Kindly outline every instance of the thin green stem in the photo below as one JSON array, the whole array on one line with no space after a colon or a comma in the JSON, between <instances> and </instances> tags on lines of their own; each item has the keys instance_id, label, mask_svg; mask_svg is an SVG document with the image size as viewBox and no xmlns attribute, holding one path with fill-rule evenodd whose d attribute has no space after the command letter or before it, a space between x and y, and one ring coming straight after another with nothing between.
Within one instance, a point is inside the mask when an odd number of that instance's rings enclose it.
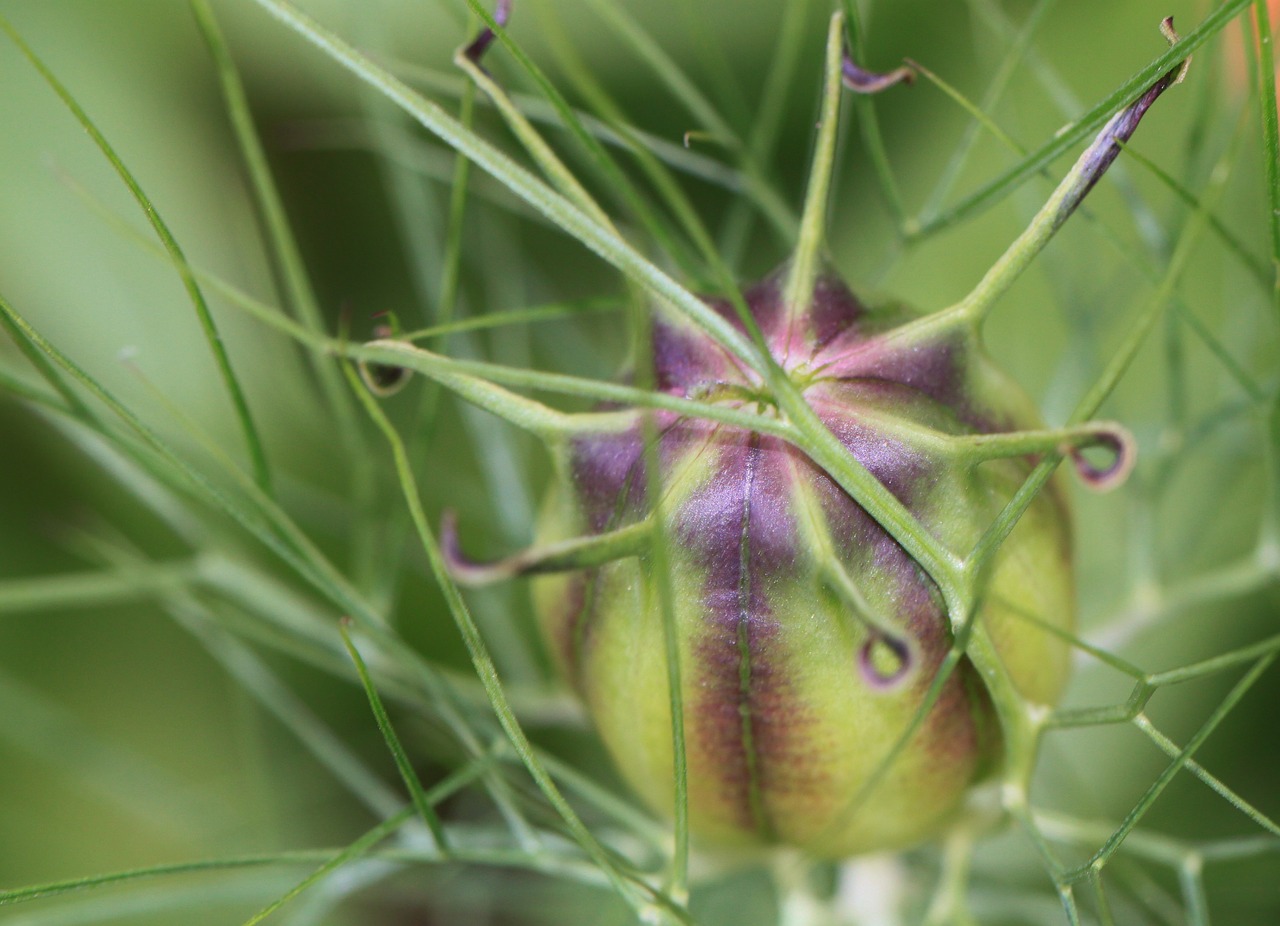
<instances>
[{"instance_id":1,"label":"thin green stem","mask_svg":"<svg viewBox=\"0 0 1280 926\"><path fill-rule=\"evenodd\" d=\"M783 18L774 56L766 70L766 82L756 114L752 119L746 149L753 162L763 164L770 162L776 149L782 118L787 109L789 92L800 56L812 0L791 0L781 5ZM749 239L756 213L751 199L736 196L726 216L719 239L719 251L729 268L737 268ZM784 246L792 244L789 235L784 241Z\"/></svg>"},{"instance_id":2,"label":"thin green stem","mask_svg":"<svg viewBox=\"0 0 1280 926\"><path fill-rule=\"evenodd\" d=\"M419 778L396 732L363 658L351 638L348 622L344 620L339 625L342 640L367 696L378 727L394 760L403 781L411 796L412 806L432 835L436 847L444 854L449 854L449 844L441 821L431 804Z\"/></svg>"},{"instance_id":3,"label":"thin green stem","mask_svg":"<svg viewBox=\"0 0 1280 926\"><path fill-rule=\"evenodd\" d=\"M588 314L618 312L622 307L622 300L610 297L600 297L581 300L549 303L504 311L493 312L405 332L399 335L399 339L410 342L437 339L456 333L579 317Z\"/></svg>"},{"instance_id":4,"label":"thin green stem","mask_svg":"<svg viewBox=\"0 0 1280 926\"><path fill-rule=\"evenodd\" d=\"M734 192L741 192L746 184L740 172L722 162L691 151L682 144L629 125L625 136L603 121L584 111L570 108L571 117L578 128L603 145L631 150L632 142L638 142L660 160L679 173ZM470 83L452 75L404 62L395 62L391 70L440 95L460 98ZM567 125L559 109L548 100L527 93L507 92L512 104L531 121L574 132L575 128Z\"/></svg>"},{"instance_id":5,"label":"thin green stem","mask_svg":"<svg viewBox=\"0 0 1280 926\"><path fill-rule=\"evenodd\" d=\"M195 578L197 571L192 561L178 561L172 563L152 564L133 570L112 569L29 578L11 579L0 582L0 614L9 615L21 613L98 606L152 599L171 589L184 587Z\"/></svg>"},{"instance_id":6,"label":"thin green stem","mask_svg":"<svg viewBox=\"0 0 1280 926\"><path fill-rule=\"evenodd\" d=\"M379 843L395 832L415 815L412 805L372 828L340 852L328 859L305 879L243 922L243 926L256 926L288 903L347 863L364 856Z\"/></svg>"},{"instance_id":7,"label":"thin green stem","mask_svg":"<svg viewBox=\"0 0 1280 926\"><path fill-rule=\"evenodd\" d=\"M574 837L605 875L618 894L637 910L644 908L646 903L633 884L628 881L613 858L598 841L564 797L538 757L512 709L487 647L456 585L450 577L439 545L428 524L415 477L402 440L385 414L368 392L358 389L357 394L369 415L390 445L397 473L412 519L433 574L466 646L494 713L520 759L541 791L571 831ZM348 379L354 379L355 373L348 370Z\"/></svg>"},{"instance_id":8,"label":"thin green stem","mask_svg":"<svg viewBox=\"0 0 1280 926\"><path fill-rule=\"evenodd\" d=\"M669 713L671 720L672 769L673 775L672 808L673 843L667 881L667 892L679 903L687 903L689 879L689 822L688 771L683 676L677 606L674 595L667 514L663 510L665 494L663 485L660 432L652 410L640 418L644 457L645 498L652 499L651 510L644 524L651 525L648 537L648 570L654 581L663 628ZM647 391L652 389L656 378L652 349L652 320L636 299L629 314L634 342L643 348L637 371L637 385Z\"/></svg>"},{"instance_id":9,"label":"thin green stem","mask_svg":"<svg viewBox=\"0 0 1280 926\"><path fill-rule=\"evenodd\" d=\"M460 768L429 791L421 795L421 807L417 801L378 824L349 845L325 860L321 866L287 892L246 920L243 926L256 926L289 902L330 875L343 865L365 856L380 843L425 809L433 816L432 805L454 793L479 776L484 766L478 761ZM450 858L441 832L435 847L442 860Z\"/></svg>"},{"instance_id":10,"label":"thin green stem","mask_svg":"<svg viewBox=\"0 0 1280 926\"><path fill-rule=\"evenodd\" d=\"M933 84L973 118L971 134L975 135L978 127L984 128L1007 149L1020 156L1028 154L1025 147L1004 130L993 118L986 113L983 107L971 101L955 87L933 71L916 61L911 61L911 67L928 81ZM931 199L945 197L953 180L945 171ZM924 215L928 215L934 210L926 204ZM956 167L949 169L959 172L959 161Z\"/></svg>"},{"instance_id":11,"label":"thin green stem","mask_svg":"<svg viewBox=\"0 0 1280 926\"><path fill-rule=\"evenodd\" d=\"M255 480L264 491L271 491L271 475L263 446L243 391L204 296L184 253L159 213L134 176L78 102L5 18L0 15L0 27L50 87L90 137L127 187L161 240L192 304L239 423L250 458Z\"/></svg>"},{"instance_id":12,"label":"thin green stem","mask_svg":"<svg viewBox=\"0 0 1280 926\"><path fill-rule=\"evenodd\" d=\"M468 5L529 76L550 105L562 125L569 130L593 166L605 179L608 189L612 190L666 252L687 263L686 250L661 218L653 209L647 199L609 153L588 126L588 122L574 110L536 64L496 21L479 0L467 0ZM619 131L615 126L601 126L618 139L621 145L633 151L637 150L637 140L627 131Z\"/></svg>"},{"instance_id":13,"label":"thin green stem","mask_svg":"<svg viewBox=\"0 0 1280 926\"><path fill-rule=\"evenodd\" d=\"M844 33L844 16L838 12L831 17L827 36L823 94L818 136L809 174L809 184L802 213L799 235L784 288L784 310L787 314L789 331L793 329L812 302L814 287L820 268L826 233L826 218L834 162L841 96L841 70Z\"/></svg>"},{"instance_id":14,"label":"thin green stem","mask_svg":"<svg viewBox=\"0 0 1280 926\"><path fill-rule=\"evenodd\" d=\"M608 216L527 119L512 103L506 93L489 74L463 51L458 51L453 60L488 97L499 111L511 130L542 171L547 180L600 225L617 234L617 230ZM466 159L459 157L460 163L469 163Z\"/></svg>"},{"instance_id":15,"label":"thin green stem","mask_svg":"<svg viewBox=\"0 0 1280 926\"><path fill-rule=\"evenodd\" d=\"M1272 26L1270 21L1267 0L1253 0L1253 18L1257 43L1256 63L1263 148L1263 162L1268 191L1269 217L1268 225L1271 239L1272 287L1273 306L1280 321L1280 121L1277 114L1277 90Z\"/></svg>"},{"instance_id":16,"label":"thin green stem","mask_svg":"<svg viewBox=\"0 0 1280 926\"><path fill-rule=\"evenodd\" d=\"M289 302L300 321L313 332L326 331L325 320L290 225L254 122L245 90L225 39L208 0L188 0L214 63L226 108L267 233L267 240ZM312 355L310 359L313 371L322 389L326 404L335 417L336 429L349 458L362 453L362 438L357 424L354 407L337 369L323 358Z\"/></svg>"},{"instance_id":17,"label":"thin green stem","mask_svg":"<svg viewBox=\"0 0 1280 926\"><path fill-rule=\"evenodd\" d=\"M41 387L30 385L21 377L14 375L8 371L0 368L0 391L20 401L29 403L34 406L78 418L82 413L73 412L64 397L44 391ZM0 323L6 322L7 318L0 315Z\"/></svg>"},{"instance_id":18,"label":"thin green stem","mask_svg":"<svg viewBox=\"0 0 1280 926\"><path fill-rule=\"evenodd\" d=\"M471 161L460 154L455 154L452 179L449 185L450 193L438 304L434 320L438 325L447 326L457 317L463 256L463 243L467 202L470 194ZM470 127L473 119L475 88L469 87L461 96L458 119L463 126Z\"/></svg>"},{"instance_id":19,"label":"thin green stem","mask_svg":"<svg viewBox=\"0 0 1280 926\"><path fill-rule=\"evenodd\" d=\"M490 385L495 382L518 388L535 389L604 402L615 402L670 411L691 417L717 421L778 436L798 444L799 438L794 427L776 417L744 410L730 405L686 399L677 396L563 374L546 373L480 361L459 360L436 355L393 340L359 345L334 345L332 349L350 358L367 362L399 364L433 378L448 378L450 382L467 383L478 395L481 390L489 394L488 403L495 414L557 442L566 434L606 429L617 430L620 412L565 414L518 396L512 397L510 409L502 406L512 394ZM520 409L528 409L527 415L522 415Z\"/></svg>"},{"instance_id":20,"label":"thin green stem","mask_svg":"<svg viewBox=\"0 0 1280 926\"><path fill-rule=\"evenodd\" d=\"M892 170L876 111L876 101L872 95L856 94L853 103L857 113L859 129L896 230L901 234L908 230L907 212L900 189ZM842 0L841 7L844 11L851 41L850 46L859 64L866 61L865 33L855 0Z\"/></svg>"},{"instance_id":21,"label":"thin green stem","mask_svg":"<svg viewBox=\"0 0 1280 926\"><path fill-rule=\"evenodd\" d=\"M986 114L996 106L1008 87L1018 67L1024 60L1040 25L1046 15L1055 6L1056 0L1037 0L1036 4L1018 29L997 70L988 84L980 103L975 106L965 97L930 71L913 62L912 66L970 112L974 121L969 124L920 211L925 222L939 212L972 152L979 135L979 128L984 127L1021 157L1027 153Z\"/></svg>"},{"instance_id":22,"label":"thin green stem","mask_svg":"<svg viewBox=\"0 0 1280 926\"><path fill-rule=\"evenodd\" d=\"M969 826L958 826L947 835L944 845L941 877L932 897L924 917L923 926L957 926L968 923L967 894L975 840L975 834Z\"/></svg>"},{"instance_id":23,"label":"thin green stem","mask_svg":"<svg viewBox=\"0 0 1280 926\"><path fill-rule=\"evenodd\" d=\"M1188 926L1209 926L1209 916L1208 901L1205 890L1202 873L1203 867L1203 860L1197 852L1188 855L1178 870L1179 880L1183 895L1186 909Z\"/></svg>"},{"instance_id":24,"label":"thin green stem","mask_svg":"<svg viewBox=\"0 0 1280 926\"><path fill-rule=\"evenodd\" d=\"M66 404L68 410L73 416L90 422L95 420L94 413L67 381L55 364L26 337L23 331L7 312L0 312L0 322L13 343L47 383L53 388Z\"/></svg>"},{"instance_id":25,"label":"thin green stem","mask_svg":"<svg viewBox=\"0 0 1280 926\"><path fill-rule=\"evenodd\" d=\"M720 108L728 112L726 120L741 125L749 123L754 115L752 108L745 98L742 83L734 72L723 44L724 30L715 28L719 23L709 23L707 10L697 4L682 4L679 11L687 33L693 40L700 53L697 60L706 76L706 83L713 85L720 102Z\"/></svg>"},{"instance_id":26,"label":"thin green stem","mask_svg":"<svg viewBox=\"0 0 1280 926\"><path fill-rule=\"evenodd\" d=\"M1250 251L1241 238L1228 229L1216 215L1209 214L1207 220L1211 229L1228 249L1255 277L1264 286L1271 287L1270 271L1266 263ZM1194 209L1199 208L1199 204L1194 194L1183 184L1136 148L1126 143L1123 147L1126 159L1131 159L1144 167L1183 202Z\"/></svg>"},{"instance_id":27,"label":"thin green stem","mask_svg":"<svg viewBox=\"0 0 1280 926\"><path fill-rule=\"evenodd\" d=\"M347 351L348 355L361 361L360 374L368 383L370 367L374 365L416 369L469 402L494 414L514 425L532 433L551 444L573 429L572 418L541 403L522 397L482 379L457 371L459 364L410 346L398 341L374 341L362 349ZM435 363L421 362L424 357L438 359ZM378 391L372 382L369 387Z\"/></svg>"},{"instance_id":28,"label":"thin green stem","mask_svg":"<svg viewBox=\"0 0 1280 926\"><path fill-rule=\"evenodd\" d=\"M1275 654L1258 660L1233 688L1170 764L1153 783L1118 827L1084 866L1067 873L1066 880L1073 882L1086 878L1089 872L1100 868L1119 848L1156 799L1208 738L1257 680L1275 660Z\"/></svg>"},{"instance_id":29,"label":"thin green stem","mask_svg":"<svg viewBox=\"0 0 1280 926\"><path fill-rule=\"evenodd\" d=\"M1057 158L1077 145L1103 124L1111 115L1137 98L1161 76L1219 33L1226 24L1255 0L1224 0L1193 30L1181 38L1175 47L1158 57L1127 80L1117 89L1069 126L1016 165L944 213L923 224L912 233L911 238L920 238L932 235L996 204L1024 182L1041 171Z\"/></svg>"},{"instance_id":30,"label":"thin green stem","mask_svg":"<svg viewBox=\"0 0 1280 926\"><path fill-rule=\"evenodd\" d=\"M674 59L622 8L605 0L588 0L588 2L617 35L627 42L667 90L688 112L699 126L717 136L732 140L735 148L740 146L738 135L699 88L698 83L689 77Z\"/></svg>"},{"instance_id":31,"label":"thin green stem","mask_svg":"<svg viewBox=\"0 0 1280 926\"><path fill-rule=\"evenodd\" d=\"M1264 814L1197 762L1189 759L1184 767L1254 823L1274 836L1280 837L1280 825ZM1135 726L1148 736L1165 755L1172 759L1177 759L1181 752L1180 747L1156 728L1143 713L1133 720Z\"/></svg>"},{"instance_id":32,"label":"thin green stem","mask_svg":"<svg viewBox=\"0 0 1280 926\"><path fill-rule=\"evenodd\" d=\"M1107 895L1101 871L1093 871L1090 880L1093 890L1100 926L1115 926L1115 920L1110 901Z\"/></svg>"},{"instance_id":33,"label":"thin green stem","mask_svg":"<svg viewBox=\"0 0 1280 926\"><path fill-rule=\"evenodd\" d=\"M577 570L599 566L624 558L642 555L650 549L657 524L654 516L633 524L600 533L533 547L496 561L478 563L464 558L457 547L456 526L452 514L448 512L441 529L442 537L441 544L452 575L460 585L480 586L517 577L553 572Z\"/></svg>"}]
</instances>

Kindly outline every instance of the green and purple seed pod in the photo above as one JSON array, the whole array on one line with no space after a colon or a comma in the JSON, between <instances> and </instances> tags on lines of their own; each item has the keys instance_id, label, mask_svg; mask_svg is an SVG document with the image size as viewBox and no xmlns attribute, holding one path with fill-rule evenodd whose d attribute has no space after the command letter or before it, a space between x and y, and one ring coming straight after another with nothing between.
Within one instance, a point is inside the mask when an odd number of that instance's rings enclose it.
<instances>
[{"instance_id":1,"label":"green and purple seed pod","mask_svg":"<svg viewBox=\"0 0 1280 926\"><path fill-rule=\"evenodd\" d=\"M926 575L897 542L821 469L780 438L745 429L658 412L656 449L680 650L692 829L713 841L756 839L799 845L826 856L913 843L937 827L999 748L999 735L983 685L966 666L955 674L864 810L839 830L828 829L922 702L952 639L946 609ZM976 461L944 437L1037 428L1029 403L963 339L894 345L897 312L870 312L834 277L820 277L804 313L789 318L781 303L785 269L747 291L746 300L777 361L842 445L950 549L969 549L1030 470L1025 460ZM535 582L535 597L547 640L631 784L657 807L671 804L672 752L662 618L648 558L643 554ZM1015 611L1066 631L1073 613L1067 509L1056 487L1036 500L1003 550L980 619L995 631L1021 690L1041 703L1055 699L1066 678L1067 648L1043 629L1020 621ZM543 543L622 529L651 517L640 415L621 433L583 436L569 443L564 482L548 508L540 533ZM710 345L658 325L652 347L659 389L686 397L755 405L764 387ZM845 576L858 598L841 593Z\"/></svg>"},{"instance_id":2,"label":"green and purple seed pod","mask_svg":"<svg viewBox=\"0 0 1280 926\"><path fill-rule=\"evenodd\" d=\"M1001 766L1008 734L986 678L965 656L945 668L961 633L976 624L990 643L1004 684L1029 711L1056 702L1067 680L1074 602L1069 510L1063 484L1052 480L1026 507L988 564L967 615L957 615L929 569L873 511L886 509L850 492L793 440L795 421L810 414L918 525L930 546L963 563L1045 456L1069 455L1084 482L1102 489L1122 479L1133 460L1131 441L1120 426L1101 422L1049 430L1030 401L981 348L981 325L987 310L1094 186L1157 96L1183 76L1184 61L1109 122L1019 239L961 303L932 315L864 305L819 257L841 72L851 90L881 90L904 75L879 80L841 55L839 15L828 43L827 100L799 245L793 259L733 300L705 300L721 323L760 351L761 363L748 363L705 326L659 313L633 377L657 393L722 410L715 420L672 409L611 405L547 436L559 470L532 549L496 563L476 564L462 555L452 517L444 524L444 550L458 581L473 583L533 574L535 606L553 659L584 703L623 776L652 807L678 815L685 797L690 831L708 845L782 844L830 858L914 844L941 830L959 813L970 786ZM1090 446L1110 453L1108 465L1097 467L1082 454ZM478 385L453 385L478 400Z\"/></svg>"}]
</instances>

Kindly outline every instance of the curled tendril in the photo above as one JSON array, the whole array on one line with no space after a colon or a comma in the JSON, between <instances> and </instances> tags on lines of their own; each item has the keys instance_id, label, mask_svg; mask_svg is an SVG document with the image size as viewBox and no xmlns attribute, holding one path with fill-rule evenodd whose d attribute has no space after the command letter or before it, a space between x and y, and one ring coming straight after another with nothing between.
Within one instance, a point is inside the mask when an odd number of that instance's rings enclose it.
<instances>
[{"instance_id":1,"label":"curled tendril","mask_svg":"<svg viewBox=\"0 0 1280 926\"><path fill-rule=\"evenodd\" d=\"M399 392L411 379L412 373L408 368L394 365L357 361L357 368L361 378L369 390L379 397L389 397ZM374 328L374 338L378 340L393 338L397 332L389 325L379 325Z\"/></svg>"},{"instance_id":2,"label":"curled tendril","mask_svg":"<svg viewBox=\"0 0 1280 926\"><path fill-rule=\"evenodd\" d=\"M1136 441L1128 430L1115 423L1101 423L1091 427L1087 438L1069 448L1068 452L1078 476L1088 488L1101 492L1109 491L1121 485L1127 478L1136 462ZM1088 448L1101 448L1111 453L1111 461L1107 465L1099 467L1088 460L1083 451Z\"/></svg>"},{"instance_id":3,"label":"curled tendril","mask_svg":"<svg viewBox=\"0 0 1280 926\"><path fill-rule=\"evenodd\" d=\"M486 26L464 50L463 55L473 62L478 64L496 36L492 28ZM498 26L505 27L510 17L512 0L498 0L495 7L493 17Z\"/></svg>"},{"instance_id":4,"label":"curled tendril","mask_svg":"<svg viewBox=\"0 0 1280 926\"><path fill-rule=\"evenodd\" d=\"M644 520L610 532L529 547L517 553L495 560L484 562L470 558L461 550L456 515L451 509L442 513L440 530L441 550L448 571L459 584L475 587L491 584L520 576L569 571L599 566L623 558L640 555L649 547L650 523Z\"/></svg>"},{"instance_id":5,"label":"curled tendril","mask_svg":"<svg viewBox=\"0 0 1280 926\"><path fill-rule=\"evenodd\" d=\"M878 73L863 68L854 61L850 52L847 48L843 52L841 68L841 81L846 88L860 94L870 95L879 93L899 83L909 84L913 83L916 75L912 68L905 65L886 73Z\"/></svg>"},{"instance_id":6,"label":"curled tendril","mask_svg":"<svg viewBox=\"0 0 1280 926\"><path fill-rule=\"evenodd\" d=\"M440 529L440 548L447 570L459 585L477 586L520 574L520 569L509 561L490 563L480 562L468 556L462 551L456 512L448 508L441 513Z\"/></svg>"},{"instance_id":7,"label":"curled tendril","mask_svg":"<svg viewBox=\"0 0 1280 926\"><path fill-rule=\"evenodd\" d=\"M896 637L877 632L861 646L858 655L858 666L860 674L873 690L884 690L894 687L908 676L914 663L910 647L905 641Z\"/></svg>"},{"instance_id":8,"label":"curled tendril","mask_svg":"<svg viewBox=\"0 0 1280 926\"><path fill-rule=\"evenodd\" d=\"M1114 422L1094 422L1062 428L974 434L948 439L949 450L967 457L974 466L990 460L1024 457L1034 458L1054 451L1071 459L1079 476L1087 486L1099 491L1107 491L1120 485L1131 471L1136 461L1137 451L1136 441L1123 426ZM1110 463L1100 467L1085 458L1083 451L1098 448L1111 454Z\"/></svg>"}]
</instances>

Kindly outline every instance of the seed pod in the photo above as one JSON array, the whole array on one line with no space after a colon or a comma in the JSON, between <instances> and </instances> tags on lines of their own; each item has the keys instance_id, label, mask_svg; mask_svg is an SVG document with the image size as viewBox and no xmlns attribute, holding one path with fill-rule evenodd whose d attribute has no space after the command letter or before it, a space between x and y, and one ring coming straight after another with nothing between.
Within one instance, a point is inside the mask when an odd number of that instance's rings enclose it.
<instances>
[{"instance_id":1,"label":"seed pod","mask_svg":"<svg viewBox=\"0 0 1280 926\"><path fill-rule=\"evenodd\" d=\"M560 476L544 508L533 550L486 566L463 558L451 519L445 524L444 549L460 582L538 573L533 593L547 644L627 780L654 808L673 810L676 749L685 749L690 829L708 844L782 843L830 857L911 845L947 824L970 786L1002 759L1002 728L986 683L965 658L946 676L938 674L957 645L957 620L933 579L893 533L771 423L792 420L771 369L944 552L968 556L1044 454L1068 454L1085 482L1104 489L1125 475L1134 455L1124 429L1105 423L1046 430L1033 404L983 353L979 327L988 307L1093 187L1156 97L1182 76L1177 67L1109 122L1025 232L964 301L930 317L897 306L867 307L817 258L836 113L830 90L840 73L837 19L833 21L828 107L795 258L742 294L741 301L707 300L718 317L769 355L766 365L746 363L703 327L660 317L647 348L656 392L763 417L743 423L612 407L553 444ZM1074 608L1068 513L1063 486L1054 480L1027 506L986 571L975 614L1018 700L1052 705L1066 682ZM668 589L679 669L677 700L671 697L663 591ZM672 700L683 705L684 738L672 737ZM1101 445L1114 459L1098 468L1081 451ZM845 62L863 88L888 86Z\"/></svg>"},{"instance_id":2,"label":"seed pod","mask_svg":"<svg viewBox=\"0 0 1280 926\"><path fill-rule=\"evenodd\" d=\"M673 584L685 710L691 827L712 840L762 839L803 846L825 856L914 843L938 825L999 747L999 734L983 687L966 664L952 679L865 808L843 827L830 827L919 709L952 639L946 609L931 582L892 537L808 458L776 436L659 412L655 450ZM969 550L1030 470L1025 458L977 462L966 443L947 438L1039 428L1033 408L961 332L903 349L892 344L900 310L867 311L834 276L821 276L804 315L790 319L781 307L785 268L747 291L745 300L779 363L840 442L949 549ZM657 807L671 804L672 751L662 616L647 554L571 574L537 579L534 592L547 640L629 782ZM1034 502L1002 551L979 618L992 630L1019 690L1039 703L1055 700L1067 675L1066 645L1023 617L1067 631L1073 621L1067 507L1057 485ZM629 429L573 439L562 484L539 530L544 544L641 525L651 516L642 423L638 415ZM652 346L659 390L748 408L763 386L727 361L717 346L659 325Z\"/></svg>"},{"instance_id":3,"label":"seed pod","mask_svg":"<svg viewBox=\"0 0 1280 926\"><path fill-rule=\"evenodd\" d=\"M777 841L833 857L914 843L942 825L973 781L998 757L1000 735L986 689L966 662L950 677L926 719L855 814L845 810L921 707L953 637L946 609L932 582L896 541L823 471L779 436L661 411L653 414L654 447L645 450L645 422L639 412L617 418L615 429L577 435L566 444L560 481L542 514L538 546L547 558L526 558L518 570L533 573L568 565L588 567L536 578L533 590L545 637L563 674L579 692L624 777L655 807L671 808L673 751L662 611L647 538L652 528L651 484L659 486L680 655L691 829L710 842ZM747 291L744 298L774 357L841 443L950 550L970 550L1033 465L1029 456L990 457L1026 446L981 445L982 435L1031 434L1045 450L1069 441L1122 440L1109 425L1074 434L1042 432L1033 405L984 356L970 327L923 339L900 336L913 319L898 307L868 311L834 275L820 276L805 312L792 318L782 307L787 266ZM1055 482L1033 502L999 553L980 614L1023 698L1052 704L1066 682L1068 647L1044 627L1071 630L1073 610L1068 515L1061 487ZM764 387L707 338L659 323L651 345L658 390L744 410L763 404ZM570 555L583 538L619 538L601 564ZM447 537L457 576L479 580L487 569L464 562L450 528ZM714 302L725 318L735 319L728 303ZM649 459L659 464L656 481L645 469Z\"/></svg>"}]
</instances>

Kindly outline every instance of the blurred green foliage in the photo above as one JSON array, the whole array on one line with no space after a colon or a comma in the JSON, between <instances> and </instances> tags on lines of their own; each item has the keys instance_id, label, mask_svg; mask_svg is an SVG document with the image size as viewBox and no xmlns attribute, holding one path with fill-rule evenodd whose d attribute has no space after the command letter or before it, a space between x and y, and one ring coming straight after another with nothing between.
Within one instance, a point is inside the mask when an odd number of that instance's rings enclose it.
<instances>
[{"instance_id":1,"label":"blurred green foliage","mask_svg":"<svg viewBox=\"0 0 1280 926\"><path fill-rule=\"evenodd\" d=\"M298 578L216 512L194 508L208 532L202 547L177 536L103 468L108 453L25 401L0 396L0 889L165 862L346 845L375 821L175 618L175 603L141 581L137 563L203 569L224 544L314 611L337 618ZM201 466L213 466L174 408L240 461L240 432L175 272L98 215L85 193L145 232L141 215L110 167L12 44L0 46L0 290L32 323ZM453 157L247 1L215 3L330 329L365 338L388 311L407 329L430 324L438 302ZM1076 498L1082 634L1106 636L1136 601L1254 555L1273 477L1259 407L1172 310L1104 410L1138 435L1144 462L1121 492ZM166 218L192 262L271 303L278 290L209 58L186 4L165 0L0 0L0 9L90 113ZM384 458L375 459L376 496L357 511L330 420L299 348L219 299L214 314L263 434L284 507L417 650L465 679L471 665L399 513L402 500ZM989 349L1058 422L1093 380L1153 282L1134 266L1162 269L1189 209L1151 172L1122 156L1120 166L995 311ZM859 292L937 309L965 294L1052 188L1036 178L992 209L907 247L897 235L852 117L848 117L830 233L834 261ZM1032 149L1163 50L1154 24L1172 12L1184 29L1201 20L1209 3L1080 0L1051 5L1009 87L988 115ZM497 554L526 544L548 464L534 444L446 396L416 465L431 516L456 508L477 554ZM602 893L529 875L453 866L381 880L374 865L352 870L378 886L330 912L321 900L295 922L625 923L628 914ZM462 246L462 312L467 315L619 292L617 276L575 242L529 218L488 179L474 175ZM708 0L694 4L628 2L624 5L713 98L727 85L729 121L747 132L776 43L781 3ZM869 67L915 59L977 101L1010 48L983 11L1023 21L1031 2L919 3L865 3ZM553 679L531 630L526 590L519 584L474 595L476 615L537 742L621 792L588 728ZM1202 190L1248 91L1231 83L1242 44L1216 38L1140 129L1132 145L1192 191ZM554 76L557 56L548 9L634 125L674 143L696 126L583 0L517 3L511 34ZM1042 757L1042 785L1057 809L1087 819L1118 821L1168 762L1128 725L1052 734ZM208 873L109 889L48 903L76 922L236 922L295 883L299 872L269 868L226 877ZM1265 291L1216 236L1206 236L1177 284L1177 297L1272 398L1277 387L1278 322ZM1122 646L1125 658L1150 671L1185 665L1275 634L1280 588L1272 571L1171 612ZM452 50L472 32L464 5L443 0L315 0L302 5L319 20L383 60L449 73ZM255 617L231 596L196 590L195 602L255 648L296 695L393 788L400 784L358 684L255 638ZM908 214L916 214L966 134L970 117L924 80L874 103ZM620 315L595 315L453 338L454 353L608 379L627 356ZM1280 815L1277 672L1269 671L1207 743L1197 760L1274 820ZM1061 922L1046 876L1016 835L1003 835L977 856L974 902L983 923ZM798 209L812 136L826 4L815 3L768 175ZM1142 825L1184 840L1264 834L1185 771ZM1215 923L1268 923L1280 915L1275 851L1206 876ZM1257 120L1249 120L1218 217L1257 256L1270 252ZM713 876L693 907L705 923L771 923L769 890L742 871ZM1174 741L1185 743L1239 676L1226 674L1160 692L1148 715ZM1123 856L1114 865L1129 922L1176 922L1176 882ZM393 701L393 714L426 782L439 780L455 758L438 718ZM71 592L74 577L117 567L132 578L128 592L91 591L72 606L23 605L21 582ZM955 202L1018 160L981 131L947 202ZM768 271L790 248L757 221L738 271L745 281ZM1086 668L1068 699L1073 706L1123 701L1127 681ZM714 230L739 194L687 179L687 191ZM415 426L417 385L384 406L407 434ZM2 342L0 370L36 382L16 350ZM0 910L0 922L40 922L37 904ZM506 138L493 113L480 107L476 125L488 138ZM364 551L350 543L360 517L376 524ZM479 812L465 793L444 806L447 817ZM499 53L489 62L500 79L520 73ZM725 152L695 141L694 152L716 160ZM914 872L937 866L927 849Z\"/></svg>"}]
</instances>

